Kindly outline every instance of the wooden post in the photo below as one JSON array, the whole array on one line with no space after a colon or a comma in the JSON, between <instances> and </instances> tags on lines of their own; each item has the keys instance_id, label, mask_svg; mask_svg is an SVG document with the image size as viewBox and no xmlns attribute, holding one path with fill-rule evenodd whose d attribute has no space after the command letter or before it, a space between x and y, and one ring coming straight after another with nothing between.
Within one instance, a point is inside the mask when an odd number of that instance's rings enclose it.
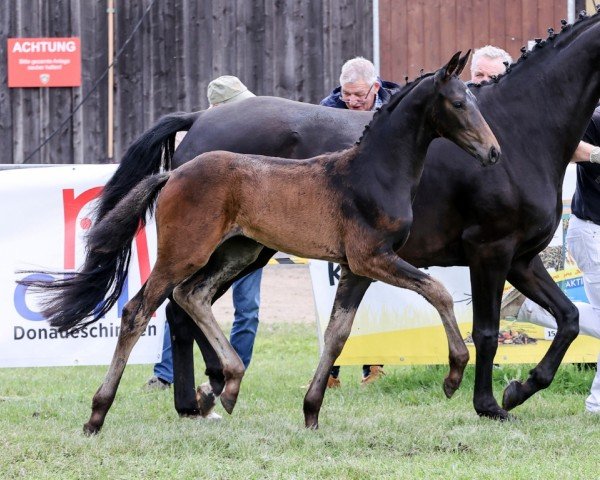
<instances>
[{"instance_id":1,"label":"wooden post","mask_svg":"<svg viewBox=\"0 0 600 480\"><path fill-rule=\"evenodd\" d=\"M112 64L114 57L114 14L115 10L114 5L114 0L107 0L108 30L108 63L109 67L108 76L108 116L107 139L107 159L112 162L114 155L113 149L114 121L113 101L114 73Z\"/></svg>"}]
</instances>

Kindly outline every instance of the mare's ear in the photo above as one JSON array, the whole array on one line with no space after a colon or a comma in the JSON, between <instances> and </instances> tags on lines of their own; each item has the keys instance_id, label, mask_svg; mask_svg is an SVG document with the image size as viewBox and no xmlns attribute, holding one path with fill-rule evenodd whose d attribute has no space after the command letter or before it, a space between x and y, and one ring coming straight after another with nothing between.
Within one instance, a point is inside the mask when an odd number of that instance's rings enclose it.
<instances>
[{"instance_id":1,"label":"mare's ear","mask_svg":"<svg viewBox=\"0 0 600 480\"><path fill-rule=\"evenodd\" d=\"M455 72L455 73L459 77L462 72L468 60L470 55L471 49L469 49L464 56L459 59L458 66Z\"/></svg>"},{"instance_id":2,"label":"mare's ear","mask_svg":"<svg viewBox=\"0 0 600 480\"><path fill-rule=\"evenodd\" d=\"M460 60L460 56L461 52L455 53L448 63L443 67L438 70L435 75L435 81L438 82L445 81L451 77L455 72L455 71L458 66Z\"/></svg>"}]
</instances>

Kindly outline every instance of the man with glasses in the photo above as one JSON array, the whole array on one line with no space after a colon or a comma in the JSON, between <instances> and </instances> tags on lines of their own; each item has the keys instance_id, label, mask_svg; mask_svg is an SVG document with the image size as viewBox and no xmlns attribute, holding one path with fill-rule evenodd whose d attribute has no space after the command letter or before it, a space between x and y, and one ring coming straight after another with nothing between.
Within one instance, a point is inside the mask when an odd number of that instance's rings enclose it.
<instances>
[{"instance_id":1,"label":"man with glasses","mask_svg":"<svg viewBox=\"0 0 600 480\"><path fill-rule=\"evenodd\" d=\"M374 65L368 60L362 57L356 57L347 61L342 67L340 78L340 86L334 89L331 94L320 102L321 105L336 108L346 108L352 110L369 111L381 107L383 104L388 102L392 94L397 92L401 87L397 84L379 79L375 71Z\"/></svg>"},{"instance_id":2,"label":"man with glasses","mask_svg":"<svg viewBox=\"0 0 600 480\"><path fill-rule=\"evenodd\" d=\"M387 103L393 94L400 90L400 86L395 83L381 80L377 75L373 63L360 56L347 61L342 67L340 78L340 86L334 89L330 95L321 101L320 105L336 108L343 108L361 111L372 111ZM383 365L363 365L363 372L362 383L367 384L376 380L385 374L382 369ZM340 367L335 365L331 370L327 385L328 389L338 387L342 384L338 378Z\"/></svg>"}]
</instances>

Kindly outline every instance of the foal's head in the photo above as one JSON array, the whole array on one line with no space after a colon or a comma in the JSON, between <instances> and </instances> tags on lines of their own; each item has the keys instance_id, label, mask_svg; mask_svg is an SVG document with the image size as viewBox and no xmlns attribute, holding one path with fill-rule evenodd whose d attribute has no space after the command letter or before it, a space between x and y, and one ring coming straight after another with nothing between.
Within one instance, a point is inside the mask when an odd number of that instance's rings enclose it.
<instances>
[{"instance_id":1,"label":"foal's head","mask_svg":"<svg viewBox=\"0 0 600 480\"><path fill-rule=\"evenodd\" d=\"M496 163L500 156L500 148L494 135L481 114L477 105L475 97L461 80L459 76L468 60L470 50L462 57L458 51L444 67L440 68L434 75L434 85L435 93L433 102L431 119L438 134L452 141L469 153L479 159L484 166Z\"/></svg>"}]
</instances>

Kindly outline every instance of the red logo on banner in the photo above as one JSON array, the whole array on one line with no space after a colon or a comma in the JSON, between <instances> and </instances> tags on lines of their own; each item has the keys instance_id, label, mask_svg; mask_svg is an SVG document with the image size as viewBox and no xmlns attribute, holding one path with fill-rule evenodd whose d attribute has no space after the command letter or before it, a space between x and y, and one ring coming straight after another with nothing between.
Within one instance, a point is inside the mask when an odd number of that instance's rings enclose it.
<instances>
[{"instance_id":1,"label":"red logo on banner","mask_svg":"<svg viewBox=\"0 0 600 480\"><path fill-rule=\"evenodd\" d=\"M69 87L81 85L81 60L80 39L76 37L69 38L9 38L7 51L8 55L8 87Z\"/></svg>"}]
</instances>

